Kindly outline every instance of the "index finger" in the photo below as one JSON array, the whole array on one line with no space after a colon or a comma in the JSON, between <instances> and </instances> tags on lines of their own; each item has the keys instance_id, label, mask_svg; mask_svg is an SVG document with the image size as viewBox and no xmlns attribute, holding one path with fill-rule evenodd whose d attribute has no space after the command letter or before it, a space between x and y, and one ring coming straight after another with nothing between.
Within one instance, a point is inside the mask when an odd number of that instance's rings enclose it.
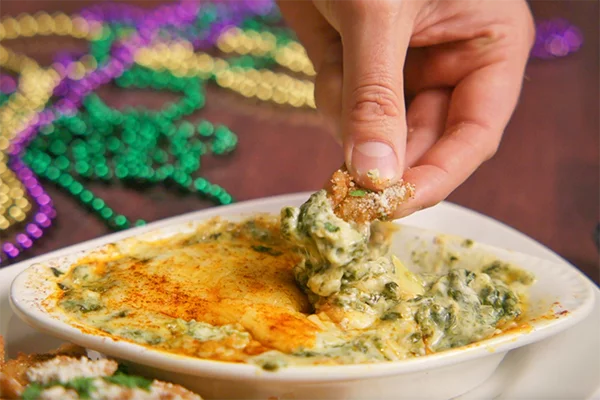
<instances>
[{"instance_id":1,"label":"index finger","mask_svg":"<svg viewBox=\"0 0 600 400\"><path fill-rule=\"evenodd\" d=\"M407 170L403 176L404 180L416 185L416 195L413 199L396 210L395 217L400 218L420 209L432 206L440 202L462 183L483 163L494 155L498 147L504 130L516 105L521 87L525 60L507 59L477 70L461 81L454 90L451 99L446 127L443 136L421 158L414 167Z\"/></svg>"}]
</instances>

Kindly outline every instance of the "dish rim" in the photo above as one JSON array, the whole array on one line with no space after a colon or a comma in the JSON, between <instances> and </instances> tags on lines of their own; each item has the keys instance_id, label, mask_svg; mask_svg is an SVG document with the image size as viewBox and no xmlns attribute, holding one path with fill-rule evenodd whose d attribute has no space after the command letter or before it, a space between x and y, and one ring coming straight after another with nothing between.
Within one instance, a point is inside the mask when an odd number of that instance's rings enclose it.
<instances>
[{"instance_id":1,"label":"dish rim","mask_svg":"<svg viewBox=\"0 0 600 400\"><path fill-rule=\"evenodd\" d=\"M289 366L274 372L265 371L254 365L202 359L165 352L133 343L82 332L77 328L65 322L57 320L48 313L27 306L23 288L34 268L66 258L96 250L109 243L190 222L195 223L217 216L225 218L237 217L250 209L252 213L270 212L263 210L290 199L290 204L296 205L306 193L302 193L254 200L195 212L155 222L144 226L94 239L50 254L45 257L33 259L27 268L18 274L11 284L10 301L11 307L17 316L35 328L60 338L122 359L160 369L166 369L187 375L241 380L256 379L272 381L305 382L341 381L355 379L363 379L420 372L424 370L444 367L508 351L546 338L567 329L581 321L591 312L594 302L593 285L580 271L565 261L560 263L526 255L550 264L576 275L585 291L585 301L565 317L541 324L528 333L519 332L502 334L464 347L449 350L428 356L393 362L326 366ZM497 247L483 244L484 246L498 249Z\"/></svg>"}]
</instances>

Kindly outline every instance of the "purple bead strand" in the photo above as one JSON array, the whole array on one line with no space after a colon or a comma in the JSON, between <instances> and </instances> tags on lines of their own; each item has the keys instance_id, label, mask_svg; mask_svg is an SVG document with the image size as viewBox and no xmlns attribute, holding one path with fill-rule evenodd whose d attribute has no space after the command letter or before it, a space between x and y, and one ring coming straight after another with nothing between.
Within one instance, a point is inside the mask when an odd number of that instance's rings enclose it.
<instances>
[{"instance_id":1,"label":"purple bead strand","mask_svg":"<svg viewBox=\"0 0 600 400\"><path fill-rule=\"evenodd\" d=\"M552 59L566 56L579 50L583 43L583 36L581 31L575 26L564 19L559 18L557 19L546 20L537 22L536 37L534 45L530 56L541 59Z\"/></svg>"},{"instance_id":2,"label":"purple bead strand","mask_svg":"<svg viewBox=\"0 0 600 400\"><path fill-rule=\"evenodd\" d=\"M5 94L10 94L16 91L17 87L17 83L15 79L12 77L8 75L2 74L0 74L0 92L4 93Z\"/></svg>"},{"instance_id":3,"label":"purple bead strand","mask_svg":"<svg viewBox=\"0 0 600 400\"><path fill-rule=\"evenodd\" d=\"M0 262L17 257L22 251L31 247L34 241L42 237L45 229L49 227L56 216L56 212L50 197L45 191L33 172L17 157L11 157L8 164L9 168L16 174L23 184L29 196L36 203L37 209L33 218L33 222L27 223L24 231L16 234L13 241L3 242L0 254Z\"/></svg>"},{"instance_id":4,"label":"purple bead strand","mask_svg":"<svg viewBox=\"0 0 600 400\"><path fill-rule=\"evenodd\" d=\"M51 199L41 186L31 170L27 168L19 157L25 146L30 142L41 127L50 124L61 115L75 113L84 96L85 96L102 84L107 83L122 74L125 69L133 63L133 56L135 49L151 43L156 29L169 22L177 22L175 16L192 21L193 20L187 12L182 12L174 14L167 20L163 18L160 20L148 18L140 28L137 35L127 41L115 44L111 52L111 59L103 66L90 73L82 79L77 81L70 81L67 85L68 89L63 98L57 102L56 106L47 108L40 113L36 121L17 134L9 149L10 160L9 166L21 180L30 196L36 202L38 210L34 216L34 222L28 223L25 230L16 234L14 240L3 243L0 254L0 262L17 257L24 250L32 246L34 240L40 238L46 228L50 227L52 220L56 215ZM62 73L59 84L66 80L66 76ZM153 30L146 27L152 26Z\"/></svg>"}]
</instances>

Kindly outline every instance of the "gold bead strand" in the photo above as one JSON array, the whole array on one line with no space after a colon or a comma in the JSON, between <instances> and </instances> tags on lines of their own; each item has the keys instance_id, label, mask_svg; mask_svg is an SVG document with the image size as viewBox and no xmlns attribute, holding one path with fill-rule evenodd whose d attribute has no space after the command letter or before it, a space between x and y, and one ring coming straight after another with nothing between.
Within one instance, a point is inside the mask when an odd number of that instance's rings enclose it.
<instances>
[{"instance_id":1,"label":"gold bead strand","mask_svg":"<svg viewBox=\"0 0 600 400\"><path fill-rule=\"evenodd\" d=\"M31 202L27 199L23 185L17 178L12 170L7 167L7 157L5 153L0 152L0 231L5 230L14 224L22 221L26 218L27 212L31 210Z\"/></svg>"},{"instance_id":2,"label":"gold bead strand","mask_svg":"<svg viewBox=\"0 0 600 400\"><path fill-rule=\"evenodd\" d=\"M295 41L291 41L284 46L282 46L273 51L273 56L275 60L279 65L287 68L294 72L299 72L311 77L316 75L313 65L308 56L304 47Z\"/></svg>"},{"instance_id":3,"label":"gold bead strand","mask_svg":"<svg viewBox=\"0 0 600 400\"><path fill-rule=\"evenodd\" d=\"M23 221L32 207L31 202L27 199L23 185L7 165L8 157L5 152L14 136L28 124L33 122L48 101L59 80L59 75L53 66L47 69L41 68L35 60L0 45L0 66L16 73L20 74L18 89L0 109L0 231L8 229L14 224ZM39 13L34 16L21 13L17 18L9 17L0 20L0 40L39 35L52 35L71 36L82 39L94 39L101 31L101 25L96 22L89 23L79 15L71 18L61 12L51 16L46 13ZM95 58L89 56L85 56L77 62L73 63L67 74L71 78L78 79L97 67Z\"/></svg>"},{"instance_id":4,"label":"gold bead strand","mask_svg":"<svg viewBox=\"0 0 600 400\"><path fill-rule=\"evenodd\" d=\"M0 122L2 129L0 136L9 140L44 107L49 99L54 88L60 80L55 68L43 69L31 58L15 52L0 45L0 66L22 74L19 84L19 90L0 109ZM36 34L72 36L78 38L92 39L101 33L102 25L94 21L89 22L77 15L70 17L63 13L57 13L52 16L43 12L32 16L28 14L21 14L17 18L9 17L3 19L0 23L0 38L16 38L20 36L32 36ZM80 60L72 64L67 72L68 77L75 79L80 79L97 66L94 58L86 55ZM8 145L0 143L0 151L4 150Z\"/></svg>"},{"instance_id":5,"label":"gold bead strand","mask_svg":"<svg viewBox=\"0 0 600 400\"><path fill-rule=\"evenodd\" d=\"M275 73L269 70L258 70L230 66L226 60L203 53L194 54L190 47L162 44L143 49L136 53L135 59L137 64L156 70L165 69L182 76L200 76L205 78L214 74L217 85L236 92L248 98L256 98L263 101L271 101L281 105L286 104L296 107L306 107L315 108L314 95L314 83L308 80L298 79L282 73Z\"/></svg>"},{"instance_id":6,"label":"gold bead strand","mask_svg":"<svg viewBox=\"0 0 600 400\"><path fill-rule=\"evenodd\" d=\"M310 60L303 46L296 41L291 41L282 46L277 46L277 39L271 32L259 32L252 30L243 30L236 27L232 27L221 34L217 40L217 48L224 53L229 54L236 54L243 55L250 54L254 56L271 56L277 64L294 72L302 73L308 76L315 76L316 73Z\"/></svg>"},{"instance_id":7,"label":"gold bead strand","mask_svg":"<svg viewBox=\"0 0 600 400\"><path fill-rule=\"evenodd\" d=\"M0 46L0 66L20 73L18 89L0 109L0 138L0 142L0 151L5 151L8 146L6 142L12 140L16 134L35 118L37 112L41 111L50 98L55 87L59 81L59 75L51 68L47 70L40 68L36 61L4 47Z\"/></svg>"},{"instance_id":8,"label":"gold bead strand","mask_svg":"<svg viewBox=\"0 0 600 400\"><path fill-rule=\"evenodd\" d=\"M277 45L275 36L269 33L261 34L252 30L245 31L237 27L232 27L223 32L218 38L216 44L218 49L224 53L229 54L233 53L241 55L245 55L250 54L256 56L266 56L276 49Z\"/></svg>"},{"instance_id":9,"label":"gold bead strand","mask_svg":"<svg viewBox=\"0 0 600 400\"><path fill-rule=\"evenodd\" d=\"M5 17L0 22L0 40L7 39L14 39L20 37L31 37L37 35L48 36L52 35L65 36L70 36L80 39L94 40L102 31L102 25L96 21L88 21L77 15L69 16L60 12L53 15L44 12L40 12L32 16L29 14L21 14L15 18L13 17Z\"/></svg>"}]
</instances>

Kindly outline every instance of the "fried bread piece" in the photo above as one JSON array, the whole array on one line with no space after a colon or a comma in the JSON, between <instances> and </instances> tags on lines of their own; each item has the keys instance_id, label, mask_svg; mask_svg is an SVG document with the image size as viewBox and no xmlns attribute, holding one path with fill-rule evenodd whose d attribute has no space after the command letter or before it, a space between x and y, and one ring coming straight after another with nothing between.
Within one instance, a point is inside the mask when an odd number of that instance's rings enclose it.
<instances>
[{"instance_id":1,"label":"fried bread piece","mask_svg":"<svg viewBox=\"0 0 600 400\"><path fill-rule=\"evenodd\" d=\"M25 385L28 383L27 372L33 366L46 361L51 360L56 357L61 356L78 357L85 356L86 352L84 348L71 344L64 344L56 350L45 354L28 354L19 353L16 359L5 361L1 371L6 376L12 378L21 385Z\"/></svg>"},{"instance_id":2,"label":"fried bread piece","mask_svg":"<svg viewBox=\"0 0 600 400\"><path fill-rule=\"evenodd\" d=\"M386 220L390 218L395 210L398 206L414 196L415 190L414 186L409 183L401 181L378 192L373 191L359 187L349 173L345 170L339 169L333 175L331 181L331 187L329 191L329 197L332 201L335 214L346 221L353 221L357 223L362 224L377 220ZM376 172L370 175L374 180L378 180Z\"/></svg>"},{"instance_id":3,"label":"fried bread piece","mask_svg":"<svg viewBox=\"0 0 600 400\"><path fill-rule=\"evenodd\" d=\"M37 364L54 358L61 355L70 356L80 356L85 355L85 349L71 344L67 344L50 353L44 354L34 354L28 355L20 353L15 360L5 360L4 345L4 340L0 335L0 399L4 399L19 398L28 381L26 374L29 368Z\"/></svg>"},{"instance_id":4,"label":"fried bread piece","mask_svg":"<svg viewBox=\"0 0 600 400\"><path fill-rule=\"evenodd\" d=\"M86 398L90 399L113 400L145 399L152 400L201 400L201 397L180 386L156 380L151 380L123 374L117 370L117 362L106 359L91 360L86 355L85 349L71 344L64 345L55 351L44 354L19 354L15 360L4 360L4 340L0 335L0 399L8 400L19 399L25 394L30 398L34 392L36 398L46 400L61 399L59 400Z\"/></svg>"}]
</instances>

